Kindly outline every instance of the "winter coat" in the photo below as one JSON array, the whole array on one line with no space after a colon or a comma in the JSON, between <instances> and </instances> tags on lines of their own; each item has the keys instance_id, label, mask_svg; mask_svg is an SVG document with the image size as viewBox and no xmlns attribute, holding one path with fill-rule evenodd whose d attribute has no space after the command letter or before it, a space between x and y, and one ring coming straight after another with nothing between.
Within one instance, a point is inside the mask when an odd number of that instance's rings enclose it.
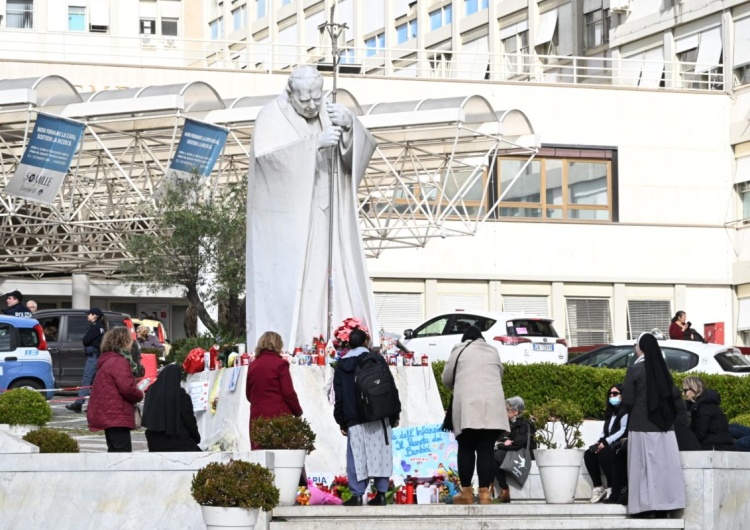
<instances>
[{"instance_id":1,"label":"winter coat","mask_svg":"<svg viewBox=\"0 0 750 530\"><path fill-rule=\"evenodd\" d=\"M721 400L720 395L714 389L707 389L698 396L692 404L688 404L691 415L690 428L695 434L703 449L721 449L717 446L731 446L735 443L728 429L728 421L720 406Z\"/></svg>"},{"instance_id":2,"label":"winter coat","mask_svg":"<svg viewBox=\"0 0 750 530\"><path fill-rule=\"evenodd\" d=\"M636 362L627 369L626 376L624 383L621 408L629 412L628 425L628 430L632 432L663 432L648 418L648 398L646 378L646 367L644 362ZM668 430L673 431L675 426L671 425Z\"/></svg>"},{"instance_id":3,"label":"winter coat","mask_svg":"<svg viewBox=\"0 0 750 530\"><path fill-rule=\"evenodd\" d=\"M519 415L515 421L510 422L510 432L505 434L498 439L499 444L496 448L506 451L512 451L519 450L528 446L529 450L532 451L532 459L533 457L533 450L536 449L536 443L534 439L534 430L529 420ZM504 445L505 440L509 440L512 442L509 446Z\"/></svg>"},{"instance_id":4,"label":"winter coat","mask_svg":"<svg viewBox=\"0 0 750 530\"><path fill-rule=\"evenodd\" d=\"M20 302L2 311L4 314L9 316L13 316L21 318L33 318L33 314L24 304Z\"/></svg>"},{"instance_id":5,"label":"winter coat","mask_svg":"<svg viewBox=\"0 0 750 530\"><path fill-rule=\"evenodd\" d=\"M274 352L262 351L249 366L247 377L246 396L251 405L250 412L250 420L260 417L272 418L284 415L302 416L302 409L294 388L290 372L289 363Z\"/></svg>"},{"instance_id":6,"label":"winter coat","mask_svg":"<svg viewBox=\"0 0 750 530\"><path fill-rule=\"evenodd\" d=\"M511 431L505 407L505 399L502 384L503 367L497 350L481 338L472 342L459 343L453 349L443 371L442 378L443 384L453 390L453 423L455 436L458 437L463 429L478 429ZM456 369L456 361L460 353L460 359Z\"/></svg>"},{"instance_id":7,"label":"winter coat","mask_svg":"<svg viewBox=\"0 0 750 530\"><path fill-rule=\"evenodd\" d=\"M179 435L169 435L165 432L157 431L146 429L145 433L149 451L152 452L183 452L198 451L202 450L196 445L202 441L195 416L191 398L185 391L181 389L180 396L180 431Z\"/></svg>"},{"instance_id":8,"label":"winter coat","mask_svg":"<svg viewBox=\"0 0 750 530\"><path fill-rule=\"evenodd\" d=\"M138 340L141 350L146 349L156 349L160 351L160 352L164 352L164 345L160 343L158 339L154 335L150 335L145 339L141 339L139 336Z\"/></svg>"},{"instance_id":9,"label":"winter coat","mask_svg":"<svg viewBox=\"0 0 750 530\"><path fill-rule=\"evenodd\" d=\"M91 391L87 414L88 423L90 431L97 431L114 427L123 427L135 430L134 405L143 399L143 392L137 388L128 360L120 354L115 352L103 352L99 358L97 364L97 371Z\"/></svg>"},{"instance_id":10,"label":"winter coat","mask_svg":"<svg viewBox=\"0 0 750 530\"><path fill-rule=\"evenodd\" d=\"M98 355L100 352L100 348L103 337L106 331L101 320L98 320L90 324L85 334L82 339L83 344L87 355Z\"/></svg>"}]
</instances>

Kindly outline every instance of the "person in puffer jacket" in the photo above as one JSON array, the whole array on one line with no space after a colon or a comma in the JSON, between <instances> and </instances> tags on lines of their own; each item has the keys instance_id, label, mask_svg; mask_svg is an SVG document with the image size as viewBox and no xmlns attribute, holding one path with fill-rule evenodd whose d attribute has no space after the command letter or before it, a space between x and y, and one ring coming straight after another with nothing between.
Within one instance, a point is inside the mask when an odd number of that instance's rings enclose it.
<instances>
[{"instance_id":1,"label":"person in puffer jacket","mask_svg":"<svg viewBox=\"0 0 750 530\"><path fill-rule=\"evenodd\" d=\"M132 448L130 431L136 428L135 421L135 404L143 400L143 392L138 388L129 363L123 353L129 353L133 341L127 328L119 327L105 333L101 343L101 354L98 359L96 376L91 391L87 413L88 424L91 431L104 430L108 452L132 452Z\"/></svg>"},{"instance_id":2,"label":"person in puffer jacket","mask_svg":"<svg viewBox=\"0 0 750 530\"><path fill-rule=\"evenodd\" d=\"M684 379L682 385L688 411L690 415L690 428L700 443L703 450L734 450L734 440L729 431L727 418L721 408L721 397L715 390L707 388L700 377L691 376Z\"/></svg>"}]
</instances>

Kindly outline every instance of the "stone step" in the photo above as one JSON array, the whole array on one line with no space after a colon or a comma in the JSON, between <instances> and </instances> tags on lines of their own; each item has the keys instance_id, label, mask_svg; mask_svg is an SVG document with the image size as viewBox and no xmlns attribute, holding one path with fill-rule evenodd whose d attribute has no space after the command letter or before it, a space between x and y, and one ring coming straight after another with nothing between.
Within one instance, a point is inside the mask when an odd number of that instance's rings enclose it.
<instances>
[{"instance_id":1,"label":"stone step","mask_svg":"<svg viewBox=\"0 0 750 530\"><path fill-rule=\"evenodd\" d=\"M660 529L685 529L684 519L639 519L627 518L625 508L618 505L587 504L555 505L528 502L505 505L469 506L443 505L397 505L382 507L305 506L283 507L275 509L269 526L270 530L329 530L335 523L337 528L354 528L358 530L449 530L498 530L511 528L519 530L594 530L627 529L653 530Z\"/></svg>"}]
</instances>

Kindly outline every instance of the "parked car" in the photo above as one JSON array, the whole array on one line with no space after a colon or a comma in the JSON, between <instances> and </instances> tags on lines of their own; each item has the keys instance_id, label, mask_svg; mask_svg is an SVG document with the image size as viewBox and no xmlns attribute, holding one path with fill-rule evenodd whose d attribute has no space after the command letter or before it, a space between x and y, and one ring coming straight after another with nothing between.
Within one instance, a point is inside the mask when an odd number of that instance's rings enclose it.
<instances>
[{"instance_id":1,"label":"parked car","mask_svg":"<svg viewBox=\"0 0 750 530\"><path fill-rule=\"evenodd\" d=\"M42 328L37 320L29 318L22 318L0 315L0 389L30 388L36 390L56 388L52 360L48 351ZM45 394L46 399L50 399L54 395L54 390L48 390Z\"/></svg>"},{"instance_id":2,"label":"parked car","mask_svg":"<svg viewBox=\"0 0 750 530\"><path fill-rule=\"evenodd\" d=\"M546 362L557 364L564 364L568 358L567 342L564 338L560 338L554 328L552 319L519 313L480 311L457 311L436 316L428 320L413 330L407 328L401 340L405 347L417 354L427 354L430 360L447 360L453 347L459 342L464 332L472 324L481 330L486 341L493 344L498 350L503 363L529 364Z\"/></svg>"},{"instance_id":3,"label":"parked car","mask_svg":"<svg viewBox=\"0 0 750 530\"><path fill-rule=\"evenodd\" d=\"M678 372L701 372L711 374L746 375L750 374L750 360L735 347L716 344L706 344L699 342L680 340L660 340L659 343L669 369ZM611 368L628 368L635 360L635 340L602 346L569 360L567 364Z\"/></svg>"},{"instance_id":4,"label":"parked car","mask_svg":"<svg viewBox=\"0 0 750 530\"><path fill-rule=\"evenodd\" d=\"M64 309L38 310L34 316L39 322L44 333L52 360L55 378L59 386L65 388L78 386L81 382L85 360L85 353L82 339L89 325L86 317L87 309ZM128 314L110 311L103 311L110 328L125 327L129 330L134 341L131 350L131 355L134 361L140 365L140 347L135 337L135 330L132 320Z\"/></svg>"}]
</instances>

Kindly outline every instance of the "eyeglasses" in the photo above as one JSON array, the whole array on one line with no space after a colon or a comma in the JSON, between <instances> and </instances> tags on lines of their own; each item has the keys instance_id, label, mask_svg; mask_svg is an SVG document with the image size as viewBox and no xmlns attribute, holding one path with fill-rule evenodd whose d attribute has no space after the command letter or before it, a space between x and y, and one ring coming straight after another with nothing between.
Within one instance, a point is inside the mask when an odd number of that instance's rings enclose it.
<instances>
[{"instance_id":1,"label":"eyeglasses","mask_svg":"<svg viewBox=\"0 0 750 530\"><path fill-rule=\"evenodd\" d=\"M620 394L622 393L614 391L616 392L609 392L609 396L617 396L622 395Z\"/></svg>"}]
</instances>

